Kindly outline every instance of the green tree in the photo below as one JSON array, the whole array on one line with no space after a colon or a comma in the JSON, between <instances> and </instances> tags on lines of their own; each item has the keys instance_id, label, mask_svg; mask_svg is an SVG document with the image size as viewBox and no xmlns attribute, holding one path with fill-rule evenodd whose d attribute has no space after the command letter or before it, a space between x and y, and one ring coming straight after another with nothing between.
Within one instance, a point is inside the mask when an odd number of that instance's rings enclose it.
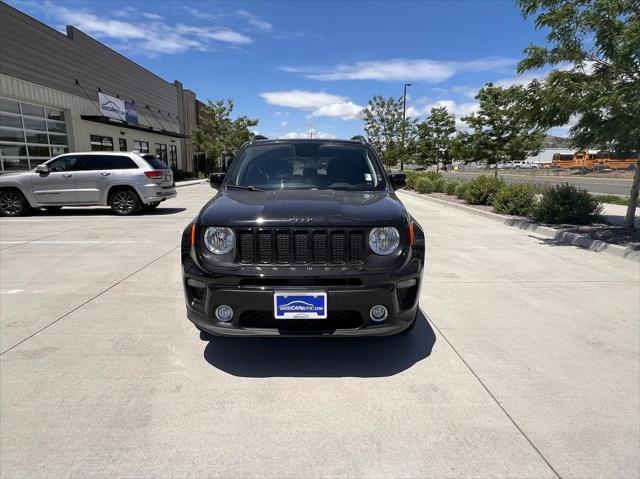
<instances>
[{"instance_id":1,"label":"green tree","mask_svg":"<svg viewBox=\"0 0 640 479\"><path fill-rule=\"evenodd\" d=\"M455 122L455 116L447 111L446 106L432 108L428 117L416 127L418 131L416 144L417 156L423 165L429 165L435 163L438 172L440 164L446 165L450 164L453 158L452 151L454 136L453 136L456 131Z\"/></svg>"},{"instance_id":2,"label":"green tree","mask_svg":"<svg viewBox=\"0 0 640 479\"><path fill-rule=\"evenodd\" d=\"M403 99L385 98L380 95L376 95L368 102L368 106L361 111L360 116L364 121L364 130L369 140L378 152L384 164L389 168L397 165L401 158L407 160L414 150L416 132L415 121L411 119L403 119ZM402 139L403 127L405 134L405 141L403 145Z\"/></svg>"},{"instance_id":3,"label":"green tree","mask_svg":"<svg viewBox=\"0 0 640 479\"><path fill-rule=\"evenodd\" d=\"M527 120L524 110L524 89L520 86L514 86L507 88L497 87L488 82L478 93L475 98L479 101L479 110L463 119L472 130L467 139L467 144L471 151L469 158L475 161L485 161L489 164L496 164L507 161L522 160L539 152L544 135L543 130L535 126L531 126ZM497 166L494 173L497 177Z\"/></svg>"},{"instance_id":4,"label":"green tree","mask_svg":"<svg viewBox=\"0 0 640 479\"><path fill-rule=\"evenodd\" d=\"M258 120L251 119L246 116L241 116L232 121L231 116L234 106L232 99L210 101L199 110L199 126L193 133L198 150L206 153L210 163L209 167L214 168L223 158L233 156L242 145L253 138L253 134L250 129L258 124Z\"/></svg>"},{"instance_id":5,"label":"green tree","mask_svg":"<svg viewBox=\"0 0 640 479\"><path fill-rule=\"evenodd\" d=\"M568 133L575 146L581 148L596 148L619 153L640 152L640 2L636 0L517 0L525 18L535 16L535 25L548 31L546 46L529 45L518 67L520 73L550 65L556 68L542 81L533 82L527 89L532 117L536 124L544 128L566 125L572 117L578 120ZM634 219L640 181L640 156L638 156L628 204L625 226L630 229L634 227Z\"/></svg>"}]
</instances>

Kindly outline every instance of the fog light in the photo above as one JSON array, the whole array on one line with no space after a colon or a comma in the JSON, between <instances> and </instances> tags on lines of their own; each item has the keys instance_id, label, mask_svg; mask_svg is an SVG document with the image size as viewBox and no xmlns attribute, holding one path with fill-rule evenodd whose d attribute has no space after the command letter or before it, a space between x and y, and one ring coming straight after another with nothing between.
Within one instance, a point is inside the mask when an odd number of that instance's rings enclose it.
<instances>
[{"instance_id":1,"label":"fog light","mask_svg":"<svg viewBox=\"0 0 640 479\"><path fill-rule=\"evenodd\" d=\"M388 314L387 308L381 305L376 305L370 309L370 317L373 321L378 322L384 321L387 318Z\"/></svg>"},{"instance_id":2,"label":"fog light","mask_svg":"<svg viewBox=\"0 0 640 479\"><path fill-rule=\"evenodd\" d=\"M216 308L215 312L215 316L219 321L226 322L230 321L233 317L233 309L229 306L225 305L221 305Z\"/></svg>"}]
</instances>

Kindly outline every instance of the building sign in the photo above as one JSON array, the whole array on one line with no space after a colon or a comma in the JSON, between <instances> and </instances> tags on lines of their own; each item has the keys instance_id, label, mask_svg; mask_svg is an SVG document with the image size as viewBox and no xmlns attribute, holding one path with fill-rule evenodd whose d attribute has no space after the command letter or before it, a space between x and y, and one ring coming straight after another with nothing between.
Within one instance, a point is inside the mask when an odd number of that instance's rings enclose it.
<instances>
[{"instance_id":1,"label":"building sign","mask_svg":"<svg viewBox=\"0 0 640 479\"><path fill-rule=\"evenodd\" d=\"M129 101L125 101L126 119L128 123L138 124L138 114L137 109L135 103Z\"/></svg>"},{"instance_id":2,"label":"building sign","mask_svg":"<svg viewBox=\"0 0 640 479\"><path fill-rule=\"evenodd\" d=\"M136 106L133 102L127 101L99 92L98 96L101 114L106 117L135 124L138 124L138 114Z\"/></svg>"}]
</instances>

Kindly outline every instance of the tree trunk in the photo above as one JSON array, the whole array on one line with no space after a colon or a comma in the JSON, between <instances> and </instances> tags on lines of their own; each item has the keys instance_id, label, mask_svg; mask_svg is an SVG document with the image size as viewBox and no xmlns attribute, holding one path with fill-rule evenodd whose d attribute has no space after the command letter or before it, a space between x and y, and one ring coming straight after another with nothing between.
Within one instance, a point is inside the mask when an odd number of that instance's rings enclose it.
<instances>
[{"instance_id":1,"label":"tree trunk","mask_svg":"<svg viewBox=\"0 0 640 479\"><path fill-rule=\"evenodd\" d=\"M437 161L436 164L436 172L439 172L439 161Z\"/></svg>"},{"instance_id":2,"label":"tree trunk","mask_svg":"<svg viewBox=\"0 0 640 479\"><path fill-rule=\"evenodd\" d=\"M636 162L635 172L629 196L629 201L625 221L625 229L634 229L635 221L635 216L636 206L638 199L640 184L640 156Z\"/></svg>"},{"instance_id":3,"label":"tree trunk","mask_svg":"<svg viewBox=\"0 0 640 479\"><path fill-rule=\"evenodd\" d=\"M498 167L496 163L494 171L494 177L497 178L498 174Z\"/></svg>"}]
</instances>

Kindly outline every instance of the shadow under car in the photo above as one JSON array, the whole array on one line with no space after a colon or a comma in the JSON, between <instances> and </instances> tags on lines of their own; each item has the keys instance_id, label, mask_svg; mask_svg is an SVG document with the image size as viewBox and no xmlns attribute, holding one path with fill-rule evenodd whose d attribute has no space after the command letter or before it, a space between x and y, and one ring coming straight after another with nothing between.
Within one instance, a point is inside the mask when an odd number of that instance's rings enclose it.
<instances>
[{"instance_id":1,"label":"shadow under car","mask_svg":"<svg viewBox=\"0 0 640 479\"><path fill-rule=\"evenodd\" d=\"M257 378L272 377L383 377L395 375L407 369L430 355L436 340L435 334L425 315L420 310L414 329L400 335L385 337L336 338L326 337L290 337L264 338L212 337L204 349L204 359L213 366L234 376ZM202 340L211 336L201 335Z\"/></svg>"}]
</instances>

